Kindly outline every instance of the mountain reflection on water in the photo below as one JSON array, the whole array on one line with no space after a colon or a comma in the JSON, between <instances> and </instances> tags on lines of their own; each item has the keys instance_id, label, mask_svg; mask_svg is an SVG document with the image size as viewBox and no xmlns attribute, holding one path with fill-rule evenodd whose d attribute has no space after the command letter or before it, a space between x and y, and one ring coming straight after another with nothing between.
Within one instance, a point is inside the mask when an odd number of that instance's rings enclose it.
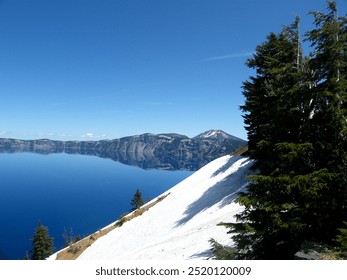
<instances>
[{"instance_id":1,"label":"mountain reflection on water","mask_svg":"<svg viewBox=\"0 0 347 280\"><path fill-rule=\"evenodd\" d=\"M80 149L70 148L68 147L64 149L37 149L33 150L31 149L27 150L11 148L9 149L1 149L0 153L11 153L30 152L45 155L61 153L81 155L96 156L101 158L108 159L127 165L137 167L148 170L148 169L169 170L180 170L195 171L213 159L212 157L198 158L186 158L188 157L182 154L178 156L161 154L129 153L123 153L119 151L108 151L84 148Z\"/></svg>"},{"instance_id":2,"label":"mountain reflection on water","mask_svg":"<svg viewBox=\"0 0 347 280\"><path fill-rule=\"evenodd\" d=\"M225 139L189 138L183 135L175 134L142 134L144 135L131 136L113 140L91 141L56 141L47 139L31 140L24 140L0 138L0 153L8 153L29 152L43 154L64 153L69 154L90 155L113 160L127 165L139 167L143 169L176 170L181 170L196 171L207 163L236 149L244 145L247 141L231 136Z\"/></svg>"}]
</instances>

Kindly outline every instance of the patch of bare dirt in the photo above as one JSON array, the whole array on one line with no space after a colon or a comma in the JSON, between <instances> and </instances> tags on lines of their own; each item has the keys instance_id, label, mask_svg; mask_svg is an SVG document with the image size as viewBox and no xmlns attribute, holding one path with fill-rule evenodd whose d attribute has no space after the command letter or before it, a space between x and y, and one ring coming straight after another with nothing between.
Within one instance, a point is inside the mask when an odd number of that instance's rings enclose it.
<instances>
[{"instance_id":1,"label":"patch of bare dirt","mask_svg":"<svg viewBox=\"0 0 347 280\"><path fill-rule=\"evenodd\" d=\"M121 226L125 223L141 215L155 205L167 197L170 193L162 196L158 198L154 201L150 203L145 205L142 207L119 219L112 225L106 228L100 230L88 236L69 246L62 251L57 254L56 260L74 260L78 258L83 252L87 248L93 244L96 240L105 235L111 231Z\"/></svg>"}]
</instances>

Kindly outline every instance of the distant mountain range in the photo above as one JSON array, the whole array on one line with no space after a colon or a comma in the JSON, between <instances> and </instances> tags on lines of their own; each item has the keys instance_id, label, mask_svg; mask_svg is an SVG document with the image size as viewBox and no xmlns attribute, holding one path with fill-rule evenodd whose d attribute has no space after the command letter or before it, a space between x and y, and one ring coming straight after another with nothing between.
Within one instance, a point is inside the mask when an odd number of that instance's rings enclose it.
<instances>
[{"instance_id":1,"label":"distant mountain range","mask_svg":"<svg viewBox=\"0 0 347 280\"><path fill-rule=\"evenodd\" d=\"M5 138L0 138L0 152L4 153L25 152L30 152L43 154L60 153L92 155L104 158L108 158L128 165L137 166L146 169L191 170L196 170L207 163L217 158L232 152L242 146L246 145L246 141L228 134L221 130L210 130L191 138L183 135L171 133L165 134L152 134L148 133L111 140L91 141L59 141L46 139L30 140L24 140Z\"/></svg>"}]
</instances>

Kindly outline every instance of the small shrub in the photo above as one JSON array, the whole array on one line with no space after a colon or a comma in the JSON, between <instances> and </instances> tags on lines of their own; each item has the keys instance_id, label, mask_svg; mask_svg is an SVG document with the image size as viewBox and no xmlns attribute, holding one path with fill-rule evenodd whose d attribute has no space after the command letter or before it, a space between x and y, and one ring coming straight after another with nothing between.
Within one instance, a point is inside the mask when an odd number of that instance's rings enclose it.
<instances>
[{"instance_id":1,"label":"small shrub","mask_svg":"<svg viewBox=\"0 0 347 280\"><path fill-rule=\"evenodd\" d=\"M213 239L210 239L209 241L212 247L212 251L214 255L214 258L218 260L226 260L235 259L236 255L236 249L232 247L222 245Z\"/></svg>"},{"instance_id":2,"label":"small shrub","mask_svg":"<svg viewBox=\"0 0 347 280\"><path fill-rule=\"evenodd\" d=\"M92 240L96 240L95 236L93 235L91 235L89 239Z\"/></svg>"},{"instance_id":3,"label":"small shrub","mask_svg":"<svg viewBox=\"0 0 347 280\"><path fill-rule=\"evenodd\" d=\"M74 243L78 242L78 241L82 240L82 237L78 234L74 239Z\"/></svg>"},{"instance_id":4,"label":"small shrub","mask_svg":"<svg viewBox=\"0 0 347 280\"><path fill-rule=\"evenodd\" d=\"M341 250L340 256L344 259L347 259L347 222L344 222L345 227L344 228L340 228L338 229L339 233L337 236L336 241L337 241L339 245L339 249Z\"/></svg>"},{"instance_id":5,"label":"small shrub","mask_svg":"<svg viewBox=\"0 0 347 280\"><path fill-rule=\"evenodd\" d=\"M126 212L122 214L118 217L116 224L115 222L115 226L117 227L121 227L127 220L126 216L130 213Z\"/></svg>"},{"instance_id":6,"label":"small shrub","mask_svg":"<svg viewBox=\"0 0 347 280\"><path fill-rule=\"evenodd\" d=\"M81 246L76 246L72 245L68 250L68 252L74 254L72 255L76 255L80 250L81 252Z\"/></svg>"}]
</instances>

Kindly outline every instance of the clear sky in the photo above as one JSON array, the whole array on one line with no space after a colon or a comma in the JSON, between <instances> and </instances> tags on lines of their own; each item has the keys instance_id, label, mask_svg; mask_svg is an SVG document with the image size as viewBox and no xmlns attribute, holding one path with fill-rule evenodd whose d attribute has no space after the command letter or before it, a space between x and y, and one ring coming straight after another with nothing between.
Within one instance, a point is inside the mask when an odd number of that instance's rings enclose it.
<instances>
[{"instance_id":1,"label":"clear sky","mask_svg":"<svg viewBox=\"0 0 347 280\"><path fill-rule=\"evenodd\" d=\"M324 0L19 0L0 0L0 137L28 139L46 138L64 140L90 140L109 139L149 132L154 133L176 132L191 137L210 129L221 129L233 135L246 139L242 115L239 106L244 102L241 85L253 72L244 65L258 44L262 43L270 32L280 32L281 26L292 23L296 15L302 16L302 31L311 29L312 17L306 14L311 10L324 10L326 4ZM340 14L345 15L347 11L347 0L337 0Z\"/></svg>"}]
</instances>

